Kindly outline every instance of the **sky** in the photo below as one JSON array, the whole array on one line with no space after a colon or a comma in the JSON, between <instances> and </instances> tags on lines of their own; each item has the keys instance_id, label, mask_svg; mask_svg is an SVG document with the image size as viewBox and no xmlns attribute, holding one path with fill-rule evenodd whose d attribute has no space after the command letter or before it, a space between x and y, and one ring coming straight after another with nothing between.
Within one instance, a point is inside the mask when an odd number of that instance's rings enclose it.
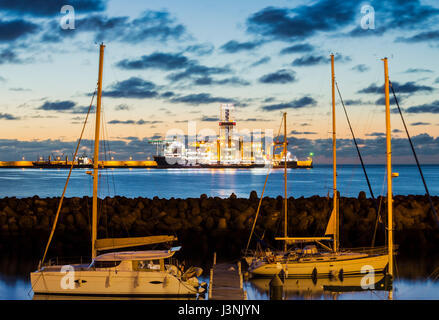
<instances>
[{"instance_id":1,"label":"sky","mask_svg":"<svg viewBox=\"0 0 439 320\"><path fill-rule=\"evenodd\" d=\"M439 3L432 1L352 1L320 0L314 1L278 0L274 1L248 0L233 1L187 0L138 1L100 0L0 0L0 156L0 160L35 160L40 156L72 154L96 86L100 43L105 43L103 87L103 137L107 140L115 159L145 159L155 153L155 147L147 142L151 139L162 139L175 129L188 133L188 121L195 123L197 131L208 128L217 131L220 103L234 103L238 133L246 130L278 130L283 112L287 112L289 149L296 156L303 159L313 152L315 163L331 163L331 83L330 54L334 54L336 80L366 163L385 163L384 72L382 58L388 57L390 78L421 162L437 164L439 160L439 59ZM359 163L340 99L337 95L337 150L339 163ZM392 100L392 122L393 158L395 163L414 163L400 117ZM80 150L91 155L94 117L90 117ZM71 9L62 11L63 5L70 5Z\"/></svg>"}]
</instances>

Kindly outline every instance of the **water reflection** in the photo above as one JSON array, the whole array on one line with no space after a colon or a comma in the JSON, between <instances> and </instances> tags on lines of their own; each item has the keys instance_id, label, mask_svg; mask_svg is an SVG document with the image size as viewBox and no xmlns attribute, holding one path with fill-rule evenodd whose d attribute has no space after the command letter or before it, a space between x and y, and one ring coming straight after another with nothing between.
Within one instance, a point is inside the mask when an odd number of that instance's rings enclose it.
<instances>
[{"instance_id":1,"label":"water reflection","mask_svg":"<svg viewBox=\"0 0 439 320\"><path fill-rule=\"evenodd\" d=\"M320 300L325 299L337 299L341 294L355 292L363 293L367 291L385 291L386 287L384 275L378 275L372 279L361 277L347 277L341 280L337 278L329 279L330 278L316 279L287 279L283 280L283 285L281 291L281 296L278 296L277 299L287 300L298 299L316 299ZM252 279L247 282L246 290L248 290L248 295L249 299L268 299L277 295L270 295L270 285L271 279Z\"/></svg>"}]
</instances>

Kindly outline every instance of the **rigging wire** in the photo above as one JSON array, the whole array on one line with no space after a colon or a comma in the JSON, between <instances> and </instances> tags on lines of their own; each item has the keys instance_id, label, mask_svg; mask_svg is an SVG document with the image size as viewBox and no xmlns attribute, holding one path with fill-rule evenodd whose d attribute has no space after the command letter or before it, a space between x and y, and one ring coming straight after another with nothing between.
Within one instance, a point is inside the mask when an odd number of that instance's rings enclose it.
<instances>
[{"instance_id":1,"label":"rigging wire","mask_svg":"<svg viewBox=\"0 0 439 320\"><path fill-rule=\"evenodd\" d=\"M393 94L402 122L409 141L410 145L412 151L423 183L433 214L436 221L436 223L439 227L439 219L433 203L422 171L418 158L407 127L400 107L397 98L391 81L389 79L389 84Z\"/></svg>"},{"instance_id":2,"label":"rigging wire","mask_svg":"<svg viewBox=\"0 0 439 320\"><path fill-rule=\"evenodd\" d=\"M347 112L339 87L337 81L335 83L340 99L350 130L356 149L367 183L373 202L377 215L376 221L377 221L382 220L377 202L373 192L369 178L367 174L363 159L360 150L353 130ZM375 243L377 228L378 224L376 223L372 241L372 247L374 247Z\"/></svg>"},{"instance_id":3,"label":"rigging wire","mask_svg":"<svg viewBox=\"0 0 439 320\"><path fill-rule=\"evenodd\" d=\"M81 132L75 151L73 159L70 168L69 172L63 191L58 207L55 217L54 223L49 237L48 243L47 243L43 257L40 263L40 266L42 266L44 262L47 252L54 234L61 209L63 201L67 188L68 184L74 165L74 159L75 159L79 149L80 144L86 125L90 111L92 107L93 101L97 91L97 89L96 88L92 96L90 104Z\"/></svg>"}]
</instances>

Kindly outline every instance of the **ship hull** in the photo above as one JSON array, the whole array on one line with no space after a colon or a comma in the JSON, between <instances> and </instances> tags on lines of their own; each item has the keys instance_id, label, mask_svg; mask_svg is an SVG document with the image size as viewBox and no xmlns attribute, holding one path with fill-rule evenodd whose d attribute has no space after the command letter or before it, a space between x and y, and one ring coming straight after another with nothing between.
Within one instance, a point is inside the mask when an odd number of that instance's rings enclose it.
<instances>
[{"instance_id":1,"label":"ship hull","mask_svg":"<svg viewBox=\"0 0 439 320\"><path fill-rule=\"evenodd\" d=\"M346 276L353 276L364 275L368 272L380 273L384 273L388 264L388 255L366 255L353 254L349 255L339 256L335 258L329 258L322 261L316 259L320 258L300 259L298 261L278 262L274 262L270 263L265 261L265 259L261 259L257 261L253 261L250 266L249 271L252 277L272 277L277 274L283 269L286 277L291 278L302 278L325 277L330 277L339 274Z\"/></svg>"},{"instance_id":2,"label":"ship hull","mask_svg":"<svg viewBox=\"0 0 439 320\"><path fill-rule=\"evenodd\" d=\"M31 273L31 280L32 288L35 294L56 295L69 295L84 296L88 295L99 296L195 296L198 292L196 288L178 279L174 276L164 271L147 272L133 271L117 271L111 270L99 271L93 270L79 271L75 271L74 276L74 284L73 288L66 288L66 273L58 271L45 271L44 270Z\"/></svg>"}]
</instances>

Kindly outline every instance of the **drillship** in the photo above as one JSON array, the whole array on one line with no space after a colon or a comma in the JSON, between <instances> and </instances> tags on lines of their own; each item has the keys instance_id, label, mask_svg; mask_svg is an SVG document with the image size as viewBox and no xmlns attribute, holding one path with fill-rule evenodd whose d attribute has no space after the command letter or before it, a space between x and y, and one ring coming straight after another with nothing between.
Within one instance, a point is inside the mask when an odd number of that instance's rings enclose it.
<instances>
[{"instance_id":1,"label":"drillship","mask_svg":"<svg viewBox=\"0 0 439 320\"><path fill-rule=\"evenodd\" d=\"M161 152L154 156L158 168L192 168L196 167L201 168L248 168L263 167L271 165L276 168L283 167L286 158L288 168L313 168L312 153L305 161L300 161L288 151L286 157L283 152L275 155L276 145L266 143L264 152L264 145L262 141L260 133L250 133L246 142L243 136L239 136L236 132L236 121L234 115L235 108L233 104L221 104L220 109L219 134L216 140L200 139L196 138L194 142L189 142L187 148L184 142L180 141L175 137L170 141L155 140L154 143L161 146Z\"/></svg>"}]
</instances>

